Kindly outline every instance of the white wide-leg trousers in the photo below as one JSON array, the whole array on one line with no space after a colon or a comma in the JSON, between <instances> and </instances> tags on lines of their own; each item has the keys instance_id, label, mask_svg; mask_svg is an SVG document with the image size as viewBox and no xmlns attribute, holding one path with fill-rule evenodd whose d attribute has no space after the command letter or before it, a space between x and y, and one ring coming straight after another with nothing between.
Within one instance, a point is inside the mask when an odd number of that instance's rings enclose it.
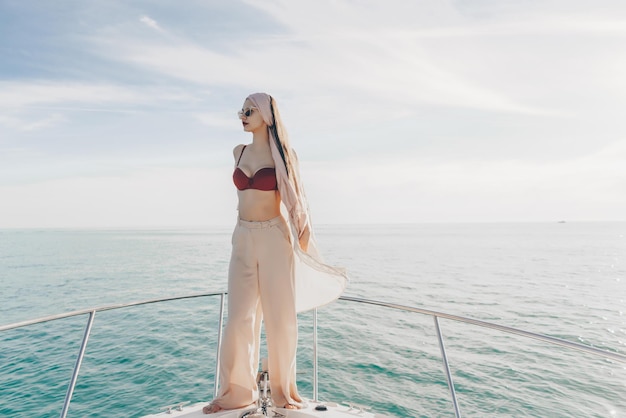
<instances>
[{"instance_id":1,"label":"white wide-leg trousers","mask_svg":"<svg viewBox=\"0 0 626 418\"><path fill-rule=\"evenodd\" d=\"M220 388L218 397L212 402L227 410L253 404L258 398L256 378L258 372L261 322L265 323L269 365L270 388L274 405L281 407L288 403L299 405L301 400L296 387L296 353L298 336L293 267L293 250L291 245L289 227L282 216L267 221L257 222L238 220L233 236L228 286L228 317L222 343L220 367Z\"/></svg>"}]
</instances>

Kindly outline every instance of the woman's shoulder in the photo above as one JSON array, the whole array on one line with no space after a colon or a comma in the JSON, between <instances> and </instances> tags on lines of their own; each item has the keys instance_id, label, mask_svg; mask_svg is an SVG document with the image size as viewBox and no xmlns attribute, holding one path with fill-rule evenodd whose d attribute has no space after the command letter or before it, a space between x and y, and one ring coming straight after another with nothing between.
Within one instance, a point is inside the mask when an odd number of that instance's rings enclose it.
<instances>
[{"instance_id":1,"label":"woman's shoulder","mask_svg":"<svg viewBox=\"0 0 626 418\"><path fill-rule=\"evenodd\" d=\"M245 146L246 148L246 145L244 144L240 144L236 146L235 146L233 150L233 155L236 160L242 153Z\"/></svg>"}]
</instances>

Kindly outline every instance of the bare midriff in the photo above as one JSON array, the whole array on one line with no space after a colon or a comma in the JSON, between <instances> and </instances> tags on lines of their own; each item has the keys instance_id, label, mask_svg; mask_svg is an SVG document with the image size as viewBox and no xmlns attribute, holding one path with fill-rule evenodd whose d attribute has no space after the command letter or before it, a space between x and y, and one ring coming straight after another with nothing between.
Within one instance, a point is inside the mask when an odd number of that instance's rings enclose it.
<instances>
[{"instance_id":1,"label":"bare midriff","mask_svg":"<svg viewBox=\"0 0 626 418\"><path fill-rule=\"evenodd\" d=\"M275 190L269 191L265 191L253 189L237 190L239 202L238 207L240 219L248 221L266 221L277 217L281 214L280 209L280 196L279 192Z\"/></svg>"}]
</instances>

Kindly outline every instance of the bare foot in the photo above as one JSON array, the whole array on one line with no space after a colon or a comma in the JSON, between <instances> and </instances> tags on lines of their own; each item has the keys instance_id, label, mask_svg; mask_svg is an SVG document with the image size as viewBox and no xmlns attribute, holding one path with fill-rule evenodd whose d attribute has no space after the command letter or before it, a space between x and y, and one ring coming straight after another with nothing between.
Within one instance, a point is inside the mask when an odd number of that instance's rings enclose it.
<instances>
[{"instance_id":1,"label":"bare foot","mask_svg":"<svg viewBox=\"0 0 626 418\"><path fill-rule=\"evenodd\" d=\"M301 409L297 406L292 404L287 403L289 404L285 404L284 409L289 409L294 410Z\"/></svg>"},{"instance_id":2,"label":"bare foot","mask_svg":"<svg viewBox=\"0 0 626 418\"><path fill-rule=\"evenodd\" d=\"M223 410L223 408L216 404L211 403L204 407L203 408L202 412L205 414L210 414L219 412Z\"/></svg>"}]
</instances>

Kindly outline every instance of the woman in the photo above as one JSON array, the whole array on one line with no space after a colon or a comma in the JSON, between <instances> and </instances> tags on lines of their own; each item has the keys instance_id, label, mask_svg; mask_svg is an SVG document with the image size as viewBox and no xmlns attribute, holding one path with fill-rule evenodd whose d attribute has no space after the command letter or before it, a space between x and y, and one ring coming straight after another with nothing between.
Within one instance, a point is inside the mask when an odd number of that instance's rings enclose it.
<instances>
[{"instance_id":1,"label":"woman","mask_svg":"<svg viewBox=\"0 0 626 418\"><path fill-rule=\"evenodd\" d=\"M252 144L236 146L233 151L235 163L233 180L238 191L238 221L233 235L228 287L228 318L222 345L220 367L221 384L218 397L203 409L204 414L243 407L255 403L258 397L256 381L259 358L261 320L265 323L269 365L270 389L274 406L298 410L302 405L302 399L298 393L296 383L297 312L323 305L337 298L346 286L347 278L343 270L325 265L317 252L295 153L291 148L274 99L265 93L256 93L247 97L239 114L244 131L253 133ZM286 210L289 225L281 212L281 206Z\"/></svg>"}]
</instances>

